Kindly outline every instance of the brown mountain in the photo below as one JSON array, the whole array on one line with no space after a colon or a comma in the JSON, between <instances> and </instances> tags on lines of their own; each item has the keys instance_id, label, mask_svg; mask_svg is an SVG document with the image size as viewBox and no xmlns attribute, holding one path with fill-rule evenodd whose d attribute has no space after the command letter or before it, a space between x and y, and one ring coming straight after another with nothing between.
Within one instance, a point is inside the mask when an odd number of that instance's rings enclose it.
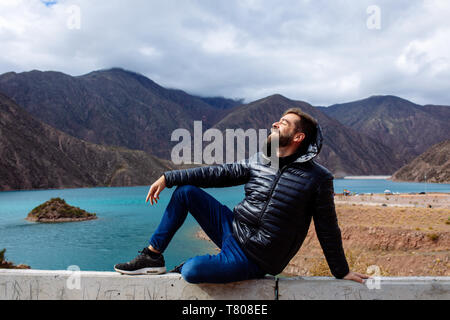
<instances>
[{"instance_id":1,"label":"brown mountain","mask_svg":"<svg viewBox=\"0 0 450 320\"><path fill-rule=\"evenodd\" d=\"M395 156L390 148L384 145L378 141L355 131L323 113L318 109L303 101L294 101L286 98L280 95L275 95L244 105L234 108L231 113L214 126L220 130L224 130L227 128L241 128L245 130L250 128L261 129L269 129L273 123L279 119L284 111L292 107L298 107L310 114L320 122L324 135L324 146L317 160L331 170L336 176L355 175L378 174L390 174L396 170L399 166L399 161Z\"/></svg>"},{"instance_id":2,"label":"brown mountain","mask_svg":"<svg viewBox=\"0 0 450 320\"><path fill-rule=\"evenodd\" d=\"M72 136L97 144L117 146L144 151L169 160L172 149L178 142L170 142L174 129L185 128L192 131L194 120L202 120L204 130L214 126L221 128L268 128L288 106L303 106L321 122L326 138L320 160L333 170L336 175L377 174L391 174L413 157L424 151L428 146L445 139L448 135L448 108L441 106L418 106L406 100L390 96L376 97L341 105L335 105L328 108L314 108L306 102L293 101L277 95L243 105L239 101L222 98L205 98L193 96L179 90L164 88L140 74L115 68L115 69L96 71L83 76L73 77L62 73L33 71L21 73L10 72L0 76L0 88L9 96L36 118Z\"/></svg>"},{"instance_id":3,"label":"brown mountain","mask_svg":"<svg viewBox=\"0 0 450 320\"><path fill-rule=\"evenodd\" d=\"M424 153L394 173L392 180L397 181L423 182L440 183L450 183L450 140L446 140L433 146Z\"/></svg>"},{"instance_id":4,"label":"brown mountain","mask_svg":"<svg viewBox=\"0 0 450 320\"><path fill-rule=\"evenodd\" d=\"M405 164L428 149L431 146L447 139L450 135L450 107L442 106L421 106L404 99L393 96L374 96L366 99L348 103L334 105L327 108L320 108L323 112L359 132L370 136L377 139L393 149Z\"/></svg>"},{"instance_id":5,"label":"brown mountain","mask_svg":"<svg viewBox=\"0 0 450 320\"><path fill-rule=\"evenodd\" d=\"M140 74L116 68L114 69L97 71L81 76L74 77L58 72L47 72L35 71L20 73L9 72L0 76L0 90L38 119L72 136L97 144L119 146L148 152L154 155L170 159L170 151L174 144L171 140L171 133L178 128L192 129L194 120L203 120L205 127L210 127L239 102L221 98L201 98L190 95L180 90L166 89Z\"/></svg>"},{"instance_id":6,"label":"brown mountain","mask_svg":"<svg viewBox=\"0 0 450 320\"><path fill-rule=\"evenodd\" d=\"M174 168L169 162L154 157L142 151L134 151L116 147L110 147L93 144L73 137L37 120L6 96L0 93L0 190L41 189L107 186L122 186L147 185L153 182L165 170Z\"/></svg>"}]
</instances>

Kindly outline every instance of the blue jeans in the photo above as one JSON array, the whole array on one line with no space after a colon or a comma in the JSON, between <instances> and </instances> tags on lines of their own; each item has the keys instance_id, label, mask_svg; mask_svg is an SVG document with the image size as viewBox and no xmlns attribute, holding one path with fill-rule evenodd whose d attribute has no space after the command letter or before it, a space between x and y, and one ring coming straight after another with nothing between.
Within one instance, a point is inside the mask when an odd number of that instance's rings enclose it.
<instances>
[{"instance_id":1,"label":"blue jeans","mask_svg":"<svg viewBox=\"0 0 450 320\"><path fill-rule=\"evenodd\" d=\"M221 250L220 254L198 256L191 258L184 263L181 269L181 275L189 283L225 283L253 279L262 278L265 274L255 263L248 259L235 239L232 233L232 227L233 213L227 206L223 205L202 189L192 186L178 186L174 192L158 227L149 242L157 251L164 252L177 230L181 227L185 220L189 211L208 236Z\"/></svg>"}]
</instances>

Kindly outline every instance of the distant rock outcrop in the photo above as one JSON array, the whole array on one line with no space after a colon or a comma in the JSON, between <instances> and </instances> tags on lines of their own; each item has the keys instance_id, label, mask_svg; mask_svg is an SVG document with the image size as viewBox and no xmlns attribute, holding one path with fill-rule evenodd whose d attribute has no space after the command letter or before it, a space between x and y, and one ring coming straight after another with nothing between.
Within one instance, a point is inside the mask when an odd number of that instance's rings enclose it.
<instances>
[{"instance_id":1,"label":"distant rock outcrop","mask_svg":"<svg viewBox=\"0 0 450 320\"><path fill-rule=\"evenodd\" d=\"M391 180L396 181L422 182L439 183L450 183L450 140L447 140L433 146L424 153L394 173Z\"/></svg>"},{"instance_id":2,"label":"distant rock outcrop","mask_svg":"<svg viewBox=\"0 0 450 320\"><path fill-rule=\"evenodd\" d=\"M54 198L46 202L33 209L27 216L26 220L34 222L48 223L65 222L75 222L82 221L98 219L95 213L90 213L77 207L69 206L64 199L58 198Z\"/></svg>"}]
</instances>

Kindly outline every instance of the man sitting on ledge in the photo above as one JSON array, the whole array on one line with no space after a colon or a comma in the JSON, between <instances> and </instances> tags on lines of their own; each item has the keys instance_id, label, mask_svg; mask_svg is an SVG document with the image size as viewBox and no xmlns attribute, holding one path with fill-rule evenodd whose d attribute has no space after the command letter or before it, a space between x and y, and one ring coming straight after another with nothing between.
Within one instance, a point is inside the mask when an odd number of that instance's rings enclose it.
<instances>
[{"instance_id":1,"label":"man sitting on ledge","mask_svg":"<svg viewBox=\"0 0 450 320\"><path fill-rule=\"evenodd\" d=\"M193 257L171 271L179 272L186 281L192 283L223 283L262 278L267 274L276 275L280 273L299 250L307 234L312 218L322 248L331 271L336 278L356 281L362 283L368 276L350 271L344 252L334 204L333 176L328 170L313 160L319 153L322 146L322 133L317 121L299 109L293 108L286 111L280 120L272 125L272 132L266 142L268 153L260 152L248 159L234 163L166 172L150 188L146 200L156 204L164 187L178 186L174 192L159 225L149 242L149 246L130 262L115 265L115 271L126 274L160 274L166 271L163 253L176 232L181 226L190 212L208 236L222 251L218 254ZM245 198L232 211L200 188L215 188L235 186L245 184ZM276 139L278 143L277 154L279 166L272 166L269 160L271 145Z\"/></svg>"}]
</instances>

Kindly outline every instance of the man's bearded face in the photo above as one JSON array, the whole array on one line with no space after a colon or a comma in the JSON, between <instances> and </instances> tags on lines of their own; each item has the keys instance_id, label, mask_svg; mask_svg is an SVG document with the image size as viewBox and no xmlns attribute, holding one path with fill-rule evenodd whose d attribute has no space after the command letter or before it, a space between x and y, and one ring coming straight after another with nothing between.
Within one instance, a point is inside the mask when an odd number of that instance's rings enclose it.
<instances>
[{"instance_id":1,"label":"man's bearded face","mask_svg":"<svg viewBox=\"0 0 450 320\"><path fill-rule=\"evenodd\" d=\"M291 144L292 141L294 136L294 132L282 132L276 128L272 128L271 131L272 132L267 139L267 144L270 145L273 141L278 140L279 146L280 147L285 147Z\"/></svg>"}]
</instances>

